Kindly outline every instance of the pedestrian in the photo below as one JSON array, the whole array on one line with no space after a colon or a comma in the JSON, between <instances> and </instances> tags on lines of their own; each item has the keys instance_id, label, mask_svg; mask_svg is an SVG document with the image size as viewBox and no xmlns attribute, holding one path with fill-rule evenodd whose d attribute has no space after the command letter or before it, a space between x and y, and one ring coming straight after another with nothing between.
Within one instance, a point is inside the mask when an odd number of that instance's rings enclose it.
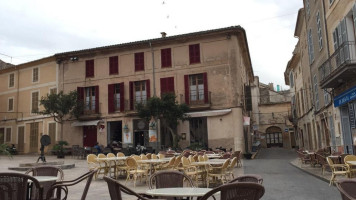
<instances>
[{"instance_id":1,"label":"pedestrian","mask_svg":"<svg viewBox=\"0 0 356 200\"><path fill-rule=\"evenodd\" d=\"M102 150L98 142L97 141L94 147L96 150L97 148L97 152L98 154L103 152L102 151Z\"/></svg>"}]
</instances>

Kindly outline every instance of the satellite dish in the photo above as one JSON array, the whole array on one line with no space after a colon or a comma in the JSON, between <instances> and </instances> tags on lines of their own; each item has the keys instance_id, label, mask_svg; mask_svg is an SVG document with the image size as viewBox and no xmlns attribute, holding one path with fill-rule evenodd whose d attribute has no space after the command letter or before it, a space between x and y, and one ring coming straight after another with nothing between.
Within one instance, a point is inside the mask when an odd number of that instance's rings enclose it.
<instances>
[{"instance_id":1,"label":"satellite dish","mask_svg":"<svg viewBox=\"0 0 356 200\"><path fill-rule=\"evenodd\" d=\"M50 145L51 143L51 139L49 135L43 135L40 140L41 145L46 146Z\"/></svg>"}]
</instances>

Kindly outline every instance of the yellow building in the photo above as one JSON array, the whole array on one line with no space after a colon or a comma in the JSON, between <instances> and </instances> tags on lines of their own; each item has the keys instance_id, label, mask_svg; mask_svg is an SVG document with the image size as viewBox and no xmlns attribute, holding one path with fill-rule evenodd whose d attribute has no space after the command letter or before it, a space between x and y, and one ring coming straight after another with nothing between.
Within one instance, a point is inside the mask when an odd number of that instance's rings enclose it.
<instances>
[{"instance_id":1,"label":"yellow building","mask_svg":"<svg viewBox=\"0 0 356 200\"><path fill-rule=\"evenodd\" d=\"M39 102L40 98L51 92L57 92L57 65L53 56L15 66L11 65L0 69L0 83L1 81L0 90L0 144L5 143L10 145L14 143L20 153L38 152L40 147L40 136L47 133L52 139L52 145L55 143L57 126L53 119L49 117L36 114L36 111L41 110Z\"/></svg>"}]
</instances>

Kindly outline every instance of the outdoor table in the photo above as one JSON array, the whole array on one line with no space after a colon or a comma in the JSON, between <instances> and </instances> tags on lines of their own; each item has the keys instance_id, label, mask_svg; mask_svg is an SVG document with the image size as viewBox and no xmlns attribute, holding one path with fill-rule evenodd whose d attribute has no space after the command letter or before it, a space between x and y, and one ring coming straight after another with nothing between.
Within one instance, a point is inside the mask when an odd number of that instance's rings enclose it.
<instances>
[{"instance_id":1,"label":"outdoor table","mask_svg":"<svg viewBox=\"0 0 356 200\"><path fill-rule=\"evenodd\" d=\"M96 158L97 161L103 161L108 164L109 168L109 174L111 178L111 168L114 167L114 173L116 177L116 161L122 161L126 160L127 157L126 156L124 157L117 157L101 158ZM113 162L115 163L112 167L111 163Z\"/></svg>"},{"instance_id":2,"label":"outdoor table","mask_svg":"<svg viewBox=\"0 0 356 200\"><path fill-rule=\"evenodd\" d=\"M222 155L216 154L206 154L209 159L220 158L221 156Z\"/></svg>"},{"instance_id":3,"label":"outdoor table","mask_svg":"<svg viewBox=\"0 0 356 200\"><path fill-rule=\"evenodd\" d=\"M58 177L56 176L33 176L37 181L41 183L46 182L53 181L57 181ZM26 199L30 200L31 199L32 187L32 181L30 180L28 180L28 188L26 196ZM45 195L47 194L42 194Z\"/></svg>"},{"instance_id":4,"label":"outdoor table","mask_svg":"<svg viewBox=\"0 0 356 200\"><path fill-rule=\"evenodd\" d=\"M351 165L356 166L356 161L347 161L347 163Z\"/></svg>"},{"instance_id":5,"label":"outdoor table","mask_svg":"<svg viewBox=\"0 0 356 200\"><path fill-rule=\"evenodd\" d=\"M195 188L183 187L185 188L179 187L181 188L167 188L151 189L146 191L145 194L153 196L172 197L200 197L204 195L208 192L212 190L211 188Z\"/></svg>"},{"instance_id":6,"label":"outdoor table","mask_svg":"<svg viewBox=\"0 0 356 200\"><path fill-rule=\"evenodd\" d=\"M332 159L332 161L336 164L341 164L341 157L338 155L329 155L331 156L327 156Z\"/></svg>"},{"instance_id":7,"label":"outdoor table","mask_svg":"<svg viewBox=\"0 0 356 200\"><path fill-rule=\"evenodd\" d=\"M138 160L137 163L144 164L150 164L150 171L152 174L153 165L155 165L169 162L169 160L165 159L152 159L148 160Z\"/></svg>"},{"instance_id":8,"label":"outdoor table","mask_svg":"<svg viewBox=\"0 0 356 200\"><path fill-rule=\"evenodd\" d=\"M194 162L190 164L192 165L220 165L224 163L227 159L216 159L212 160L199 162Z\"/></svg>"}]
</instances>

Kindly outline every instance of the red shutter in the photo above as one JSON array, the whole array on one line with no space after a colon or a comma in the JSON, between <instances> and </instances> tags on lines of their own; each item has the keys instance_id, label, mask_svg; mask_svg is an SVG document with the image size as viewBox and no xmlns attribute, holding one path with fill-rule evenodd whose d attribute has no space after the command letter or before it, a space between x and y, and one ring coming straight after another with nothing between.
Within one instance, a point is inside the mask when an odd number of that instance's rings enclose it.
<instances>
[{"instance_id":1,"label":"red shutter","mask_svg":"<svg viewBox=\"0 0 356 200\"><path fill-rule=\"evenodd\" d=\"M95 112L98 113L99 113L99 86L95 86Z\"/></svg>"},{"instance_id":2,"label":"red shutter","mask_svg":"<svg viewBox=\"0 0 356 200\"><path fill-rule=\"evenodd\" d=\"M109 60L109 73L110 75L114 74L118 74L118 56L112 56L114 57L110 57Z\"/></svg>"},{"instance_id":3,"label":"red shutter","mask_svg":"<svg viewBox=\"0 0 356 200\"><path fill-rule=\"evenodd\" d=\"M166 48L168 49L161 49L161 64L162 68L169 67L173 66L172 65L171 62L171 48Z\"/></svg>"},{"instance_id":4,"label":"red shutter","mask_svg":"<svg viewBox=\"0 0 356 200\"><path fill-rule=\"evenodd\" d=\"M129 84L129 91L130 105L130 110L133 110L134 106L133 102L134 104L133 93L133 82L130 81Z\"/></svg>"},{"instance_id":5,"label":"red shutter","mask_svg":"<svg viewBox=\"0 0 356 200\"><path fill-rule=\"evenodd\" d=\"M204 90L204 101L205 103L209 103L209 98L208 100L209 96L208 83L207 78L207 74L206 72L204 73L203 74Z\"/></svg>"},{"instance_id":6,"label":"red shutter","mask_svg":"<svg viewBox=\"0 0 356 200\"><path fill-rule=\"evenodd\" d=\"M161 97L162 95L163 94L167 92L166 87L165 78L161 78L160 81Z\"/></svg>"},{"instance_id":7,"label":"red shutter","mask_svg":"<svg viewBox=\"0 0 356 200\"><path fill-rule=\"evenodd\" d=\"M124 83L120 83L120 112L124 112L125 110L125 103L124 88Z\"/></svg>"},{"instance_id":8,"label":"red shutter","mask_svg":"<svg viewBox=\"0 0 356 200\"><path fill-rule=\"evenodd\" d=\"M86 77L94 77L94 60L86 60Z\"/></svg>"},{"instance_id":9,"label":"red shutter","mask_svg":"<svg viewBox=\"0 0 356 200\"><path fill-rule=\"evenodd\" d=\"M189 105L189 98L190 100L189 95L189 75L184 75L184 79L185 93L185 103Z\"/></svg>"},{"instance_id":10,"label":"red shutter","mask_svg":"<svg viewBox=\"0 0 356 200\"><path fill-rule=\"evenodd\" d=\"M172 67L171 51L171 48L168 49L167 58L166 56L167 60L167 67Z\"/></svg>"},{"instance_id":11,"label":"red shutter","mask_svg":"<svg viewBox=\"0 0 356 200\"><path fill-rule=\"evenodd\" d=\"M109 84L108 87L108 113L113 113L115 110L114 96L115 84Z\"/></svg>"},{"instance_id":12,"label":"red shutter","mask_svg":"<svg viewBox=\"0 0 356 200\"><path fill-rule=\"evenodd\" d=\"M146 87L147 93L146 91L147 96L147 100L151 97L150 92L150 80L148 80L150 79L146 80Z\"/></svg>"},{"instance_id":13,"label":"red shutter","mask_svg":"<svg viewBox=\"0 0 356 200\"><path fill-rule=\"evenodd\" d=\"M144 52L139 52L141 53L135 53L135 71L140 71L144 70Z\"/></svg>"},{"instance_id":14,"label":"red shutter","mask_svg":"<svg viewBox=\"0 0 356 200\"><path fill-rule=\"evenodd\" d=\"M82 87L77 87L78 99L78 101L81 101L79 102L84 104L84 88ZM83 114L83 113L84 112L80 113Z\"/></svg>"},{"instance_id":15,"label":"red shutter","mask_svg":"<svg viewBox=\"0 0 356 200\"><path fill-rule=\"evenodd\" d=\"M190 64L199 63L200 63L200 45L198 44L192 44L194 45L189 45L189 50Z\"/></svg>"},{"instance_id":16,"label":"red shutter","mask_svg":"<svg viewBox=\"0 0 356 200\"><path fill-rule=\"evenodd\" d=\"M167 83L168 81L167 87L167 91L173 93L175 93L174 81L174 77L169 77Z\"/></svg>"}]
</instances>

